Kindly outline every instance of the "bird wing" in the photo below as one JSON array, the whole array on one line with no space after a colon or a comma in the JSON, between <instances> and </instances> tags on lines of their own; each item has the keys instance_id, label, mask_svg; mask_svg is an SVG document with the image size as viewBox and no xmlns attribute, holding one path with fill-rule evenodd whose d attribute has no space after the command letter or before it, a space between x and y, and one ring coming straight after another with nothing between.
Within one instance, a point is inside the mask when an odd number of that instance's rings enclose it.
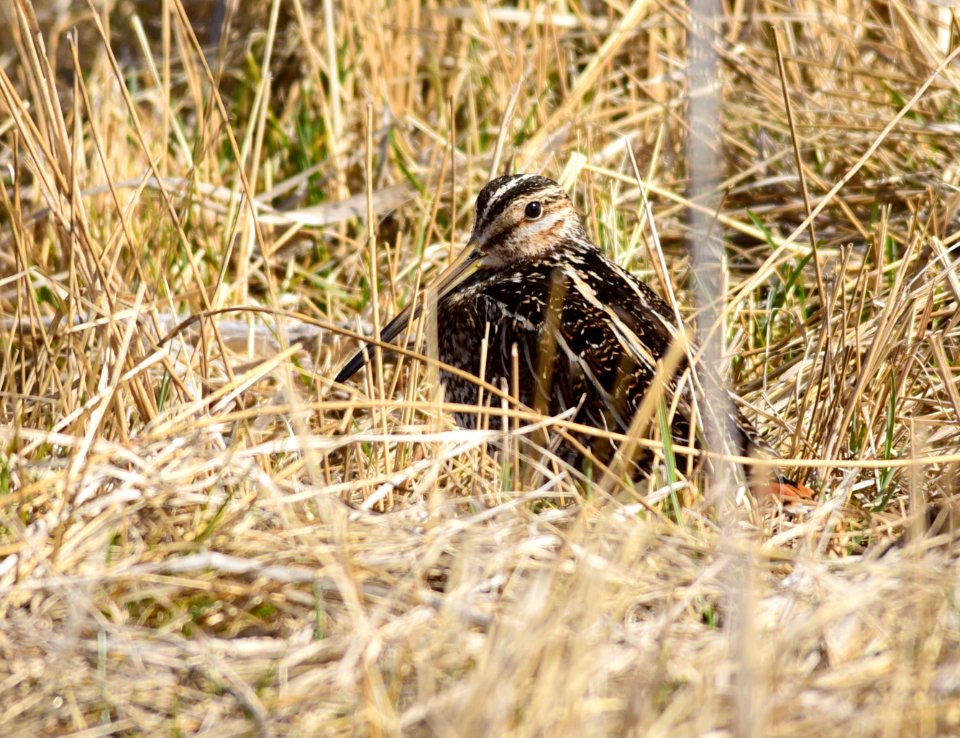
<instances>
[{"instance_id":1,"label":"bird wing","mask_svg":"<svg viewBox=\"0 0 960 738\"><path fill-rule=\"evenodd\" d=\"M608 274L609 284L616 285L612 289L608 288L606 302L624 322L638 332L648 345L663 347L656 358L661 358L673 340L680 335L672 312L663 299L644 283L614 263L607 261L606 265L610 271L620 273L622 280ZM740 398L728 388L731 413L730 418L736 453L765 456L775 453L743 413ZM680 398L681 404L687 407L682 413L689 417L693 414L686 398ZM703 365L697 367L699 373L716 371Z\"/></svg>"},{"instance_id":2,"label":"bird wing","mask_svg":"<svg viewBox=\"0 0 960 738\"><path fill-rule=\"evenodd\" d=\"M531 388L520 400L554 415L576 406L578 422L620 432L625 431L657 371L657 364L665 355L676 332L670 329L664 316L667 308L649 288L626 282L623 270L611 269L612 264L598 254L596 264L579 261L543 264L539 269L527 269L521 281L504 280L483 288L481 313L491 326L490 369L488 376L512 376L512 345L517 345L520 389ZM685 432L686 405L678 412L683 430L675 423L674 433Z\"/></svg>"}]
</instances>

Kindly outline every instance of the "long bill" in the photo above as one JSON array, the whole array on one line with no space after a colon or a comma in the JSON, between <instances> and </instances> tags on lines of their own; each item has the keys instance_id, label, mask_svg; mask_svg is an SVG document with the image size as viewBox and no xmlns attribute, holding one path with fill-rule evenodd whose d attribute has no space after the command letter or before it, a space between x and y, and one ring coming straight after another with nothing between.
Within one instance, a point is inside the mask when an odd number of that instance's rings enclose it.
<instances>
[{"instance_id":1,"label":"long bill","mask_svg":"<svg viewBox=\"0 0 960 738\"><path fill-rule=\"evenodd\" d=\"M471 240L450 265L431 283L425 288L428 293L434 291L438 301L451 292L475 271L480 255L475 243ZM379 341L384 343L391 342L405 329L412 319L416 319L421 311L422 301L416 299L399 313L382 329ZM344 366L333 380L338 383L344 382L354 375L372 356L373 347L369 342L355 354Z\"/></svg>"}]
</instances>

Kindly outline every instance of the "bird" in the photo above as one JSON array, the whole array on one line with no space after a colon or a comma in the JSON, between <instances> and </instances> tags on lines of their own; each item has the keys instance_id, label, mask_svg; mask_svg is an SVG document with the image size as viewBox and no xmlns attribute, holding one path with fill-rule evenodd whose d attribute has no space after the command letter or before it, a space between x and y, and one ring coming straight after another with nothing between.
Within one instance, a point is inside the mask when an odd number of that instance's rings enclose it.
<instances>
[{"instance_id":1,"label":"bird","mask_svg":"<svg viewBox=\"0 0 960 738\"><path fill-rule=\"evenodd\" d=\"M473 228L464 250L434 282L440 376L449 402L474 407L481 400L479 379L508 393L515 387L522 404L553 416L568 412L577 425L625 434L674 345L687 340L686 331L673 310L650 286L609 258L589 238L572 199L556 181L541 175L526 173L501 176L486 183L476 198ZM687 354L685 350L659 385L663 395L659 410L667 414L671 444L702 446L702 433L695 409L697 392L686 370ZM554 448L555 455L581 468L595 462L608 465L619 447L609 434L573 433ZM735 447L743 454L765 445L738 410L733 421ZM381 332L381 343L391 343L420 313L419 303L405 307ZM337 383L346 382L371 358L369 343L354 355L334 378ZM633 471L635 478L650 475L653 455L648 449L634 450ZM477 428L480 412L459 409L453 416L460 427ZM491 413L485 421L488 428L501 428L500 417ZM484 404L498 406L500 399L487 390Z\"/></svg>"}]
</instances>

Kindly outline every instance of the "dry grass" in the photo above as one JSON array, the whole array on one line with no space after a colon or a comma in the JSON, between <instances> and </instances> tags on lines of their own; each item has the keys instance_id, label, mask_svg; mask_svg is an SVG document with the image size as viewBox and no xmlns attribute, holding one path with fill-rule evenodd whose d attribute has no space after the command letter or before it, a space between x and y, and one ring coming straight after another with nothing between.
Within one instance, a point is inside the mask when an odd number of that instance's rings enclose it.
<instances>
[{"instance_id":1,"label":"dry grass","mask_svg":"<svg viewBox=\"0 0 960 738\"><path fill-rule=\"evenodd\" d=\"M960 16L933 3L729 3L716 34L705 31L680 2L555 2L489 9L480 3L258 2L65 3L19 0L0 6L0 733L7 735L207 734L212 735L960 735L960 634L952 511L960 461L960 278L957 273L960 67L955 61ZM470 225L472 198L491 173L509 165L561 177L587 217L588 230L612 256L664 291L667 280L691 318L695 283L686 249L691 211L704 209L729 246L723 332L736 383L789 470L819 491L809 505L706 505L702 479L663 492L614 478L604 490L571 474L540 473L523 463L537 434L561 432L563 424L514 410L516 434L455 431L426 364L407 359L348 392L328 379L362 333L412 299L421 279L445 264ZM698 202L689 200L687 98L720 93L722 180ZM684 72L690 33L707 33L722 63L720 86L688 89ZM375 231L376 279L372 279L368 230Z\"/></svg>"}]
</instances>

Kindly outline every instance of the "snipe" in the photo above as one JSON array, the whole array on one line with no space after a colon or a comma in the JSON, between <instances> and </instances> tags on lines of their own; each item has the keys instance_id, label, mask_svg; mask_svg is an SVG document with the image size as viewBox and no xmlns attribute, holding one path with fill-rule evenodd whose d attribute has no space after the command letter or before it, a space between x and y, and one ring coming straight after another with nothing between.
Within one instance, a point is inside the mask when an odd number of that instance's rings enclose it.
<instances>
[{"instance_id":1,"label":"snipe","mask_svg":"<svg viewBox=\"0 0 960 738\"><path fill-rule=\"evenodd\" d=\"M669 307L652 289L608 258L588 239L581 220L569 197L555 181L536 174L503 175L489 182L477 196L474 227L468 243L455 262L435 281L439 360L507 391L517 386L521 403L553 415L572 409L574 422L624 434L671 347L683 333ZM680 379L687 362L681 359L663 385L663 404L659 411L669 413L672 442L689 446L693 416L691 382ZM606 464L617 449L607 438L574 433L573 439L560 444L559 455L580 464L586 455ZM448 401L470 405L478 403L478 383L441 369ZM394 341L418 311L408 306L381 331L382 341ZM344 382L363 366L370 351L369 345L352 357L335 379ZM755 432L738 416L736 446L744 452L755 442ZM476 427L478 412L457 412L456 420L463 427ZM645 451L633 460L637 473L647 472L652 455ZM489 427L500 428L498 416L489 416Z\"/></svg>"}]
</instances>

